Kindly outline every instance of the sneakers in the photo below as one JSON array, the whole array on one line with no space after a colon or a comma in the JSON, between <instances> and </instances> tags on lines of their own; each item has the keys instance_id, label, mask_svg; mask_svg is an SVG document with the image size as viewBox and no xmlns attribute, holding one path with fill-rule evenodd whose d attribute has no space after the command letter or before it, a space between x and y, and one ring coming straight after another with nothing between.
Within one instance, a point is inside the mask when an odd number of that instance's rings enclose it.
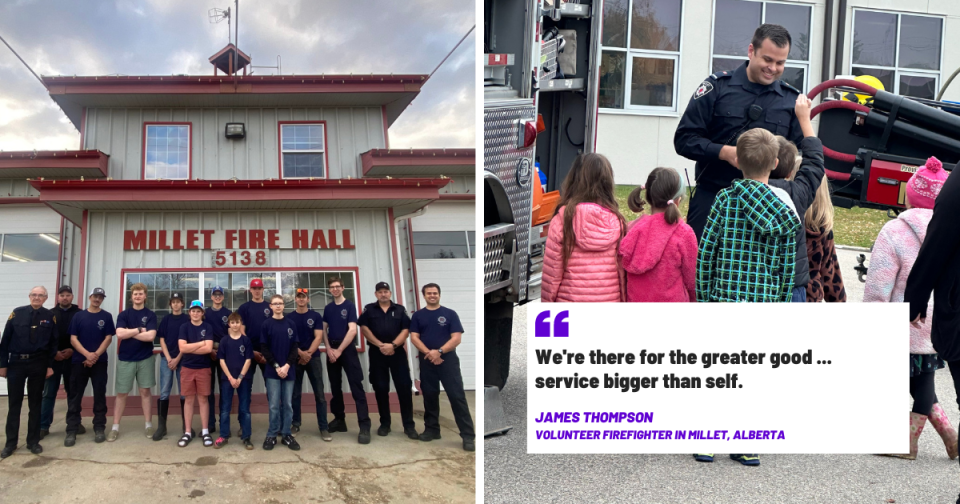
<instances>
[{"instance_id":1,"label":"sneakers","mask_svg":"<svg viewBox=\"0 0 960 504\"><path fill-rule=\"evenodd\" d=\"M382 437L387 435L391 432L391 428L388 426L381 425L378 429L377 434Z\"/></svg>"},{"instance_id":2,"label":"sneakers","mask_svg":"<svg viewBox=\"0 0 960 504\"><path fill-rule=\"evenodd\" d=\"M693 455L696 461L710 463L714 461L714 455L712 454L695 454Z\"/></svg>"},{"instance_id":3,"label":"sneakers","mask_svg":"<svg viewBox=\"0 0 960 504\"><path fill-rule=\"evenodd\" d=\"M296 451L300 450L300 446L296 440L292 435L287 435L282 437L281 443L286 446L292 450Z\"/></svg>"},{"instance_id":4,"label":"sneakers","mask_svg":"<svg viewBox=\"0 0 960 504\"><path fill-rule=\"evenodd\" d=\"M50 433L49 429L41 429L40 432L40 439L42 440Z\"/></svg>"},{"instance_id":5,"label":"sneakers","mask_svg":"<svg viewBox=\"0 0 960 504\"><path fill-rule=\"evenodd\" d=\"M75 445L76 441L76 433L67 433L64 443L65 448L66 447L71 447Z\"/></svg>"},{"instance_id":6,"label":"sneakers","mask_svg":"<svg viewBox=\"0 0 960 504\"><path fill-rule=\"evenodd\" d=\"M0 452L0 459L4 459L12 455L18 446L14 445L6 445Z\"/></svg>"},{"instance_id":7,"label":"sneakers","mask_svg":"<svg viewBox=\"0 0 960 504\"><path fill-rule=\"evenodd\" d=\"M152 428L145 428L144 432L147 439L153 439L153 436L155 432L155 429L151 427Z\"/></svg>"},{"instance_id":8,"label":"sneakers","mask_svg":"<svg viewBox=\"0 0 960 504\"><path fill-rule=\"evenodd\" d=\"M119 431L117 430L111 429L109 433L106 438L107 443L108 442L113 442L117 440L119 435Z\"/></svg>"},{"instance_id":9,"label":"sneakers","mask_svg":"<svg viewBox=\"0 0 960 504\"><path fill-rule=\"evenodd\" d=\"M332 436L328 430L320 430L320 435L323 441L329 442L332 441Z\"/></svg>"},{"instance_id":10,"label":"sneakers","mask_svg":"<svg viewBox=\"0 0 960 504\"><path fill-rule=\"evenodd\" d=\"M42 446L38 443L28 447L29 450L32 454L39 455L43 452Z\"/></svg>"},{"instance_id":11,"label":"sneakers","mask_svg":"<svg viewBox=\"0 0 960 504\"><path fill-rule=\"evenodd\" d=\"M77 428L77 432L75 432L79 435L82 435L86 433L86 429L84 428L82 424L79 424Z\"/></svg>"},{"instance_id":12,"label":"sneakers","mask_svg":"<svg viewBox=\"0 0 960 504\"><path fill-rule=\"evenodd\" d=\"M95 442L97 443L101 443L105 441L106 440L106 436L104 430L95 430Z\"/></svg>"},{"instance_id":13,"label":"sneakers","mask_svg":"<svg viewBox=\"0 0 960 504\"><path fill-rule=\"evenodd\" d=\"M272 436L267 436L269 437L266 437L263 443L262 448L265 450L272 450L276 444L277 442L276 437Z\"/></svg>"},{"instance_id":14,"label":"sneakers","mask_svg":"<svg viewBox=\"0 0 960 504\"><path fill-rule=\"evenodd\" d=\"M348 430L344 420L337 418L330 422L328 428L329 432L348 432Z\"/></svg>"},{"instance_id":15,"label":"sneakers","mask_svg":"<svg viewBox=\"0 0 960 504\"><path fill-rule=\"evenodd\" d=\"M291 423L291 433L299 433L300 431L300 424L293 423L292 425Z\"/></svg>"},{"instance_id":16,"label":"sneakers","mask_svg":"<svg viewBox=\"0 0 960 504\"><path fill-rule=\"evenodd\" d=\"M415 428L410 427L404 429L404 434L410 439L415 440L419 439L419 436Z\"/></svg>"},{"instance_id":17,"label":"sneakers","mask_svg":"<svg viewBox=\"0 0 960 504\"><path fill-rule=\"evenodd\" d=\"M358 436L358 444L370 444L370 433L369 429L361 429L361 430Z\"/></svg>"},{"instance_id":18,"label":"sneakers","mask_svg":"<svg viewBox=\"0 0 960 504\"><path fill-rule=\"evenodd\" d=\"M249 438L244 438L241 440L246 450L251 450L255 449L253 444Z\"/></svg>"},{"instance_id":19,"label":"sneakers","mask_svg":"<svg viewBox=\"0 0 960 504\"><path fill-rule=\"evenodd\" d=\"M464 440L463 441L463 447L464 451L470 452L474 452L475 450L475 441L471 439L466 439Z\"/></svg>"},{"instance_id":20,"label":"sneakers","mask_svg":"<svg viewBox=\"0 0 960 504\"><path fill-rule=\"evenodd\" d=\"M439 432L435 433L429 431L425 431L419 435L419 440L424 442L428 442L437 439L441 439L441 436Z\"/></svg>"},{"instance_id":21,"label":"sneakers","mask_svg":"<svg viewBox=\"0 0 960 504\"><path fill-rule=\"evenodd\" d=\"M228 442L228 438L220 437L218 437L214 443L213 447L216 449L220 448ZM252 444L251 447L252 449Z\"/></svg>"},{"instance_id":22,"label":"sneakers","mask_svg":"<svg viewBox=\"0 0 960 504\"><path fill-rule=\"evenodd\" d=\"M731 459L739 462L744 465L749 466L760 466L760 460L758 454L729 454Z\"/></svg>"}]
</instances>

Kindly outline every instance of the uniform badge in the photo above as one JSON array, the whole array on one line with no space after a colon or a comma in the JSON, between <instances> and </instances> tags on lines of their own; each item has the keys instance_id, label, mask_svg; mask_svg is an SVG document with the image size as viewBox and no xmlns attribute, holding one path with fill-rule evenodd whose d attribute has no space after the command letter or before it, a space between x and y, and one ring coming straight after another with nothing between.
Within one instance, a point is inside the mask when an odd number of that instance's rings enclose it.
<instances>
[{"instance_id":1,"label":"uniform badge","mask_svg":"<svg viewBox=\"0 0 960 504\"><path fill-rule=\"evenodd\" d=\"M714 87L713 84L708 81L704 81L697 89L694 95L694 99L698 99L712 91Z\"/></svg>"},{"instance_id":2,"label":"uniform badge","mask_svg":"<svg viewBox=\"0 0 960 504\"><path fill-rule=\"evenodd\" d=\"M343 309L341 312L341 314L342 318L346 319L347 317L348 312L347 309Z\"/></svg>"},{"instance_id":3,"label":"uniform badge","mask_svg":"<svg viewBox=\"0 0 960 504\"><path fill-rule=\"evenodd\" d=\"M11 312L10 317L9 315L8 320L11 320L15 318L15 312Z\"/></svg>"},{"instance_id":4,"label":"uniform badge","mask_svg":"<svg viewBox=\"0 0 960 504\"><path fill-rule=\"evenodd\" d=\"M239 348L239 350L241 354L245 353L245 346L241 344Z\"/></svg>"},{"instance_id":5,"label":"uniform badge","mask_svg":"<svg viewBox=\"0 0 960 504\"><path fill-rule=\"evenodd\" d=\"M102 320L98 320L98 327L101 329L103 329L105 325L105 321L101 319Z\"/></svg>"},{"instance_id":6,"label":"uniform badge","mask_svg":"<svg viewBox=\"0 0 960 504\"><path fill-rule=\"evenodd\" d=\"M147 322L147 317L145 316L143 317L142 318L142 322L145 326Z\"/></svg>"},{"instance_id":7,"label":"uniform badge","mask_svg":"<svg viewBox=\"0 0 960 504\"><path fill-rule=\"evenodd\" d=\"M205 329L202 329L200 333L202 338L206 336L206 332Z\"/></svg>"},{"instance_id":8,"label":"uniform badge","mask_svg":"<svg viewBox=\"0 0 960 504\"><path fill-rule=\"evenodd\" d=\"M264 310L264 314L265 316L269 316L270 314L270 310L269 308L265 308Z\"/></svg>"},{"instance_id":9,"label":"uniform badge","mask_svg":"<svg viewBox=\"0 0 960 504\"><path fill-rule=\"evenodd\" d=\"M313 328L315 323L313 319L312 318L308 318L307 321L308 327Z\"/></svg>"},{"instance_id":10,"label":"uniform badge","mask_svg":"<svg viewBox=\"0 0 960 504\"><path fill-rule=\"evenodd\" d=\"M223 316L222 319L223 324L227 324L228 320L228 318L227 316Z\"/></svg>"},{"instance_id":11,"label":"uniform badge","mask_svg":"<svg viewBox=\"0 0 960 504\"><path fill-rule=\"evenodd\" d=\"M293 334L293 330L292 328L288 328L288 339L292 339Z\"/></svg>"},{"instance_id":12,"label":"uniform badge","mask_svg":"<svg viewBox=\"0 0 960 504\"><path fill-rule=\"evenodd\" d=\"M440 326L445 326L447 319L443 316L441 316L437 319Z\"/></svg>"}]
</instances>

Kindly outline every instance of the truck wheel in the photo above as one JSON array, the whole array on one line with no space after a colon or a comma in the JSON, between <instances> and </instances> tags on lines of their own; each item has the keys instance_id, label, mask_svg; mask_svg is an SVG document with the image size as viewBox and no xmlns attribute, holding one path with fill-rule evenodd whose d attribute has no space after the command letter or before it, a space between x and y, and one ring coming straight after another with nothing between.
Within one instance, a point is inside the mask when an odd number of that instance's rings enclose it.
<instances>
[{"instance_id":1,"label":"truck wheel","mask_svg":"<svg viewBox=\"0 0 960 504\"><path fill-rule=\"evenodd\" d=\"M486 303L484 307L485 329L485 359L484 384L490 386L496 386L502 390L507 380L509 374L511 341L512 337L514 303L501 301L496 303Z\"/></svg>"}]
</instances>

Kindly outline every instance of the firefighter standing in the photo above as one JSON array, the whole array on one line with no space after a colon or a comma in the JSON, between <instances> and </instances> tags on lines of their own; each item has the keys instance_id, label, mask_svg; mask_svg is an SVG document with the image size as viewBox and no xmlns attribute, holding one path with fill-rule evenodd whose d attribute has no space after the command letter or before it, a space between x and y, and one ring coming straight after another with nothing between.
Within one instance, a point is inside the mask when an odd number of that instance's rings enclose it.
<instances>
[{"instance_id":1,"label":"firefighter standing","mask_svg":"<svg viewBox=\"0 0 960 504\"><path fill-rule=\"evenodd\" d=\"M30 305L16 308L9 317L0 340L0 376L8 379L8 412L6 424L6 443L0 454L0 458L7 458L16 450L19 439L20 418L25 385L27 389L29 413L28 419L27 448L34 454L43 453L40 444L40 422L42 398L45 380L53 374L53 364L57 346L56 320L53 313L42 306L48 296L46 288L40 286L32 288L29 295Z\"/></svg>"}]
</instances>

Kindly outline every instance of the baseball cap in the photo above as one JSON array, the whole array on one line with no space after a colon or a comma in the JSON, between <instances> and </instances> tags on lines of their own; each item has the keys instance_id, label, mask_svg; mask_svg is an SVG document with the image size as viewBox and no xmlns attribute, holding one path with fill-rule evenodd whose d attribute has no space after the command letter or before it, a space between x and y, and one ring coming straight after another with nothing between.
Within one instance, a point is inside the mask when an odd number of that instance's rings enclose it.
<instances>
[{"instance_id":1,"label":"baseball cap","mask_svg":"<svg viewBox=\"0 0 960 504\"><path fill-rule=\"evenodd\" d=\"M212 295L218 292L222 294L224 293L224 291L222 287L218 285L216 286L214 286L211 291L211 295Z\"/></svg>"},{"instance_id":2,"label":"baseball cap","mask_svg":"<svg viewBox=\"0 0 960 504\"><path fill-rule=\"evenodd\" d=\"M302 295L307 296L309 295L308 289L306 288L300 288L296 289L296 296Z\"/></svg>"},{"instance_id":3,"label":"baseball cap","mask_svg":"<svg viewBox=\"0 0 960 504\"><path fill-rule=\"evenodd\" d=\"M60 293L67 292L73 294L72 288L70 286L66 285L62 285L58 290L58 294Z\"/></svg>"},{"instance_id":4,"label":"baseball cap","mask_svg":"<svg viewBox=\"0 0 960 504\"><path fill-rule=\"evenodd\" d=\"M375 291L386 290L391 290L389 284L385 282L380 282L376 284Z\"/></svg>"},{"instance_id":5,"label":"baseball cap","mask_svg":"<svg viewBox=\"0 0 960 504\"><path fill-rule=\"evenodd\" d=\"M104 289L100 287L96 287L91 291L89 295L91 296L98 295L105 297L105 293Z\"/></svg>"},{"instance_id":6,"label":"baseball cap","mask_svg":"<svg viewBox=\"0 0 960 504\"><path fill-rule=\"evenodd\" d=\"M170 301L177 300L183 301L183 296L178 292L173 292L170 297Z\"/></svg>"},{"instance_id":7,"label":"baseball cap","mask_svg":"<svg viewBox=\"0 0 960 504\"><path fill-rule=\"evenodd\" d=\"M190 306L190 310L197 308L203 310L204 308L202 301L198 300L193 300L195 301L192 301Z\"/></svg>"},{"instance_id":8,"label":"baseball cap","mask_svg":"<svg viewBox=\"0 0 960 504\"><path fill-rule=\"evenodd\" d=\"M263 288L263 284L262 280L258 278L255 278L251 280L250 284L250 288Z\"/></svg>"}]
</instances>

